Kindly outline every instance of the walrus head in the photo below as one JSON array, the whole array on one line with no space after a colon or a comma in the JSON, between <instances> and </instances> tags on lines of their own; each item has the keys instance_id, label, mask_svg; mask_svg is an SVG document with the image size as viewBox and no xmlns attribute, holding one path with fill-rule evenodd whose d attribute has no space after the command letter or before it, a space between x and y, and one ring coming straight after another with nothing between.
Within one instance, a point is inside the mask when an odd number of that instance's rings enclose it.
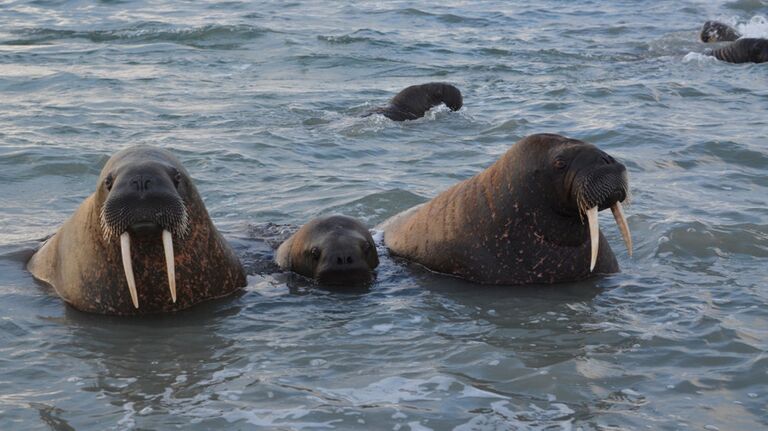
<instances>
[{"instance_id":1,"label":"walrus head","mask_svg":"<svg viewBox=\"0 0 768 431\"><path fill-rule=\"evenodd\" d=\"M332 285L369 283L372 278L372 270L378 266L379 262L375 244L368 230L354 218L338 215L316 219L306 224L297 232L292 245L291 268L302 275L314 277L320 284Z\"/></svg>"},{"instance_id":2,"label":"walrus head","mask_svg":"<svg viewBox=\"0 0 768 431\"><path fill-rule=\"evenodd\" d=\"M173 243L175 237L178 241L187 235L189 227L189 217L184 198L190 186L187 181L188 176L179 163L167 153L161 150L141 146L127 149L112 157L102 171L99 181L99 188L96 197L100 210L99 215L102 233L106 242L116 241L119 237L124 271L134 307L139 308L138 296L131 258L131 240L144 241L162 241L164 250L171 300L176 303L176 285Z\"/></svg>"},{"instance_id":3,"label":"walrus head","mask_svg":"<svg viewBox=\"0 0 768 431\"><path fill-rule=\"evenodd\" d=\"M629 196L627 172L625 166L603 151L588 143L551 134L531 135L522 142L535 145L539 149L546 149L538 152L541 158L538 162L534 171L539 187L532 187L531 192L550 197L540 201L549 202L550 209L564 218L578 220L581 224L586 220L588 226L591 246L590 271L594 270L598 254L599 237L598 212L610 207L631 257L632 251L632 240L623 210L622 204ZM532 153L537 150L524 144L520 151Z\"/></svg>"},{"instance_id":4,"label":"walrus head","mask_svg":"<svg viewBox=\"0 0 768 431\"><path fill-rule=\"evenodd\" d=\"M707 43L726 41L734 41L740 38L741 34L736 30L728 25L717 21L707 21L703 26L700 35L701 41Z\"/></svg>"}]
</instances>

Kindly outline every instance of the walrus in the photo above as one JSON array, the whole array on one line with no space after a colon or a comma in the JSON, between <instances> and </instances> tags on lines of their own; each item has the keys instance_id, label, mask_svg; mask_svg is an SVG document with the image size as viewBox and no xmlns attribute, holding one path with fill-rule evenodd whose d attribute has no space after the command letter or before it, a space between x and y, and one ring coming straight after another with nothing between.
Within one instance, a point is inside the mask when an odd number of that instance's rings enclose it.
<instances>
[{"instance_id":1,"label":"walrus","mask_svg":"<svg viewBox=\"0 0 768 431\"><path fill-rule=\"evenodd\" d=\"M726 24L716 21L706 21L703 26L700 35L701 42L709 43L725 41L735 41L742 36L737 30Z\"/></svg>"},{"instance_id":2,"label":"walrus","mask_svg":"<svg viewBox=\"0 0 768 431\"><path fill-rule=\"evenodd\" d=\"M598 224L597 212L611 207L630 254L632 249L631 237L621 204L628 196L628 181L625 167L612 157L591 144L553 134L535 134L518 141L494 164L477 175L453 186L426 203L393 216L378 227L384 233L384 242L390 253L416 262L434 271L459 277L476 283L503 285L542 284L575 281L589 278L598 273L613 273L619 271L618 263Z\"/></svg>"},{"instance_id":3,"label":"walrus","mask_svg":"<svg viewBox=\"0 0 768 431\"><path fill-rule=\"evenodd\" d=\"M700 36L701 41L706 43L727 41L734 42L725 46L706 52L707 55L713 56L719 60L732 63L759 63L768 62L768 39L758 38L742 38L742 35L735 29L723 23L715 21L708 21L703 25Z\"/></svg>"},{"instance_id":4,"label":"walrus","mask_svg":"<svg viewBox=\"0 0 768 431\"><path fill-rule=\"evenodd\" d=\"M52 237L32 256L27 266L34 277L52 286L63 300L78 310L102 314L125 315L168 312L184 309L200 302L229 295L246 285L246 277L238 258L216 229L189 175L177 158L168 151L150 146L141 145L125 149L112 156L101 171L96 191L88 197Z\"/></svg>"},{"instance_id":5,"label":"walrus","mask_svg":"<svg viewBox=\"0 0 768 431\"><path fill-rule=\"evenodd\" d=\"M444 103L447 107L453 111L458 111L463 105L463 98L459 89L451 84L435 82L410 86L402 90L390 101L388 106L384 107L376 108L368 112L366 115L377 114L381 114L394 121L414 120L423 117L427 111L434 107Z\"/></svg>"},{"instance_id":6,"label":"walrus","mask_svg":"<svg viewBox=\"0 0 768 431\"><path fill-rule=\"evenodd\" d=\"M371 281L373 270L378 266L379 262L376 246L368 229L356 219L341 215L335 215L316 218L305 224L295 233L279 246L275 260L280 267L317 280L320 284L339 285L367 283Z\"/></svg>"},{"instance_id":7,"label":"walrus","mask_svg":"<svg viewBox=\"0 0 768 431\"><path fill-rule=\"evenodd\" d=\"M759 63L768 62L768 39L754 38L742 38L724 47L713 50L707 54L713 56L719 60L732 63Z\"/></svg>"}]
</instances>

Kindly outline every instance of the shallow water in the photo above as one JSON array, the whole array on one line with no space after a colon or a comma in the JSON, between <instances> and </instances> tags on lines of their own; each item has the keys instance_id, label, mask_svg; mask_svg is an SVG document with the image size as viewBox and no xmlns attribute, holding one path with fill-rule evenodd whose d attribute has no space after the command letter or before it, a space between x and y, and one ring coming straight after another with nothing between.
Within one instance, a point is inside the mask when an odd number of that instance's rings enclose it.
<instances>
[{"instance_id":1,"label":"shallow water","mask_svg":"<svg viewBox=\"0 0 768 431\"><path fill-rule=\"evenodd\" d=\"M0 430L206 429L563 430L663 429L752 430L768 427L768 148L766 65L728 65L697 54L706 48L697 41L699 26L707 19L722 19L755 35L768 36L764 2L555 2L337 2L250 3L240 2L42 1L6 1L0 13L0 283ZM600 216L624 272L582 283L544 287L491 288L462 283L383 256L376 283L368 291L330 292L269 269L270 248L265 239L285 225L295 226L319 214L342 212L373 225L486 167L519 138L535 132L556 132L594 143L628 165L633 198L627 211L636 246L630 259L609 216ZM251 275L244 294L169 316L120 320L72 311L24 270L24 264L43 238L52 233L94 189L101 166L117 150L141 142L174 150L191 173L217 226L234 245ZM397 124L379 116L359 117L407 85L436 80L454 82L465 93L465 106L458 114L439 108L420 120Z\"/></svg>"}]
</instances>

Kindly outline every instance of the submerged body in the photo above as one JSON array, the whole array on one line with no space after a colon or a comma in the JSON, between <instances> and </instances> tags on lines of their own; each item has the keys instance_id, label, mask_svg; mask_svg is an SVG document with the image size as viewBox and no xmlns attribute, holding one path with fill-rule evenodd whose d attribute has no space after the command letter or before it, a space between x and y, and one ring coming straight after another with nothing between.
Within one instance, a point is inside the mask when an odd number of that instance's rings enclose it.
<instances>
[{"instance_id":1,"label":"submerged body","mask_svg":"<svg viewBox=\"0 0 768 431\"><path fill-rule=\"evenodd\" d=\"M237 257L215 228L195 187L181 163L168 151L148 146L135 146L117 153L107 162L100 176L97 189L33 256L28 264L28 270L38 279L52 286L61 298L78 310L97 313L123 315L168 312L184 309L203 301L231 294L246 285L245 274Z\"/></svg>"},{"instance_id":2,"label":"submerged body","mask_svg":"<svg viewBox=\"0 0 768 431\"><path fill-rule=\"evenodd\" d=\"M417 262L432 270L460 277L477 283L510 285L565 282L586 279L597 273L612 273L620 270L615 257L597 225L597 211L608 208L612 209L630 251L631 241L620 203L628 194L625 168L608 155L590 144L556 135L542 134L529 136L516 143L494 164L476 176L455 185L428 202L394 216L381 225L386 246L394 254Z\"/></svg>"},{"instance_id":3,"label":"submerged body","mask_svg":"<svg viewBox=\"0 0 768 431\"><path fill-rule=\"evenodd\" d=\"M316 279L319 283L336 285L365 283L371 281L374 269L378 266L379 262L375 244L367 227L351 217L337 215L316 218L304 225L278 248L276 262L283 269L290 270L307 277Z\"/></svg>"},{"instance_id":4,"label":"submerged body","mask_svg":"<svg viewBox=\"0 0 768 431\"><path fill-rule=\"evenodd\" d=\"M463 98L459 89L452 85L445 83L434 82L418 85L409 86L398 93L390 102L388 106L374 109L369 113L376 113L381 114L394 121L414 120L423 117L427 111L436 106L444 104L453 111L458 111L463 105Z\"/></svg>"}]
</instances>

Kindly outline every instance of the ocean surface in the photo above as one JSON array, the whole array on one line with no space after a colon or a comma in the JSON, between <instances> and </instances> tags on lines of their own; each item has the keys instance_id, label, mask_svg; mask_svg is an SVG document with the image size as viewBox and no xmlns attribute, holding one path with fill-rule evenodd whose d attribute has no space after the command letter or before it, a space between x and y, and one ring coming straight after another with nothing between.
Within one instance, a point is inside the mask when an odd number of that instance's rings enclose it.
<instances>
[{"instance_id":1,"label":"ocean surface","mask_svg":"<svg viewBox=\"0 0 768 431\"><path fill-rule=\"evenodd\" d=\"M753 36L768 37L766 1L490 1L350 2L133 1L2 1L0 37L0 428L4 430L252 430L755 430L768 428L768 65L722 63L705 56L697 32L706 19L724 20ZM318 214L343 213L373 225L484 169L522 136L549 131L592 142L627 165L633 199L626 211L636 246L630 259L609 214L601 214L603 229L617 256L623 272L580 283L548 286L484 287L437 275L383 255L376 282L368 290L331 291L277 271L269 264L275 239ZM244 294L165 317L119 318L83 314L70 308L25 270L25 262L95 188L98 173L110 154L139 142L173 150L192 175L214 221L239 254L250 276ZM433 81L452 82L464 92L465 106L457 113L442 107L415 121L395 123L379 115L360 117L408 85Z\"/></svg>"}]
</instances>

